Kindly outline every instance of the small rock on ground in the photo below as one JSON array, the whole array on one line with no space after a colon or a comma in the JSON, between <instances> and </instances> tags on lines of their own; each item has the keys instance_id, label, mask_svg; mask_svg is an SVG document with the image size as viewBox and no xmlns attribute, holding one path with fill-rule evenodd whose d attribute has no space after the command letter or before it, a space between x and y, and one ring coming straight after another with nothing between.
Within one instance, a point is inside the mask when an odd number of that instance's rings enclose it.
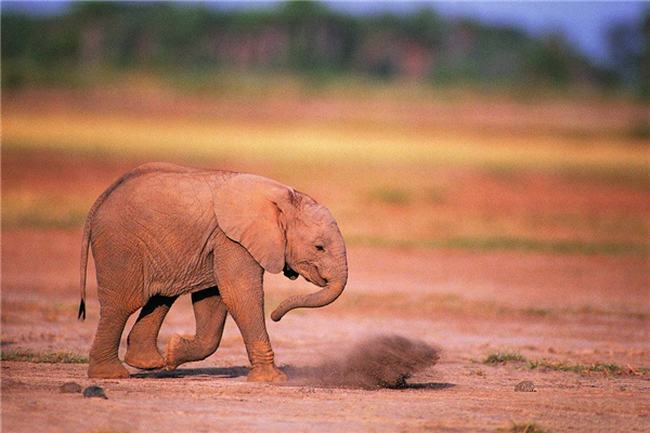
<instances>
[{"instance_id":1,"label":"small rock on ground","mask_svg":"<svg viewBox=\"0 0 650 433\"><path fill-rule=\"evenodd\" d=\"M89 398L95 397L100 398L107 399L107 397L104 391L101 387L93 385L88 387L84 389L83 394L84 397Z\"/></svg>"},{"instance_id":2,"label":"small rock on ground","mask_svg":"<svg viewBox=\"0 0 650 433\"><path fill-rule=\"evenodd\" d=\"M518 392L534 392L536 391L535 386L532 381L522 381L515 385L514 390Z\"/></svg>"},{"instance_id":3,"label":"small rock on ground","mask_svg":"<svg viewBox=\"0 0 650 433\"><path fill-rule=\"evenodd\" d=\"M82 386L75 382L67 382L63 384L62 384L59 389L61 393L80 393L82 390Z\"/></svg>"}]
</instances>

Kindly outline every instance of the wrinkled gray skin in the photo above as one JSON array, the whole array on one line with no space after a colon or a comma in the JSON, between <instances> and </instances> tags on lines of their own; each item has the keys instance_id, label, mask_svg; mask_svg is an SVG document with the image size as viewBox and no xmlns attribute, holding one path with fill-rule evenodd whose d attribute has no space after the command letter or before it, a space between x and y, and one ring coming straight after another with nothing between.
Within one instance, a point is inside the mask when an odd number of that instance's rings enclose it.
<instances>
[{"instance_id":1,"label":"wrinkled gray skin","mask_svg":"<svg viewBox=\"0 0 650 433\"><path fill-rule=\"evenodd\" d=\"M128 373L118 358L118 347L125 324L130 315L143 308L128 338L127 363L138 368L160 368L166 364L155 346L158 331L166 313L179 295L191 292L196 319L196 335L192 338L172 337L167 352L167 368L174 368L183 362L203 359L215 351L220 341L226 314L230 313L241 332L252 367L248 379L254 381L286 380L286 376L276 367L264 319L263 272L279 273L284 270L286 276L293 279L299 275L322 288L314 293L290 297L281 303L270 316L276 321L293 308L326 306L342 293L347 281L347 263L345 245L335 221L327 209L308 196L272 180L255 175L187 168L170 164L150 163L139 167L121 177L96 200L87 217L82 246L80 316L85 318L85 278L89 243L95 260L100 308L100 321L90 353L89 377L106 378L128 377Z\"/></svg>"}]
</instances>

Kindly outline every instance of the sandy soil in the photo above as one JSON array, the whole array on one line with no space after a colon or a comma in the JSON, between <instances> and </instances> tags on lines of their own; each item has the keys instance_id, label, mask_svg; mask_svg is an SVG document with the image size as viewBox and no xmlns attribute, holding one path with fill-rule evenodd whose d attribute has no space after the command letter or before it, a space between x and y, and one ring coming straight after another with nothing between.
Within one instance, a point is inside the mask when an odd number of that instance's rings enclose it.
<instances>
[{"instance_id":1,"label":"sandy soil","mask_svg":"<svg viewBox=\"0 0 650 433\"><path fill-rule=\"evenodd\" d=\"M283 386L246 383L247 362L240 336L230 318L220 350L205 361L184 366L174 374L145 373L127 380L93 381L85 377L85 364L39 364L2 361L2 418L4 431L211 431L494 431L516 422L533 421L553 431L646 431L650 426L650 376L628 373L621 375L534 370L515 365L494 367L481 363L487 354L500 349L514 349L531 359L553 359L576 363L609 362L634 369L649 365L650 333L647 262L617 257L556 257L552 255L350 248L351 279L347 295L327 309L291 313L280 323L268 323L278 362L291 372L345 352L353 343L377 334L398 334L439 346L442 355L439 364L416 374L405 389L360 390L291 384ZM79 231L11 231L3 234L2 350L31 349L36 352L63 351L86 353L92 339L99 308L93 295L89 303L89 319L82 323L76 321L78 250ZM173 333L192 333L193 319L188 299L182 299L174 307L160 334L161 347ZM271 307L287 290L307 290L307 283L274 276L265 282ZM105 389L109 400L83 398L80 394L60 394L58 387L69 380L83 385L98 384ZM514 387L521 379L535 382L537 393L514 392Z\"/></svg>"}]
</instances>

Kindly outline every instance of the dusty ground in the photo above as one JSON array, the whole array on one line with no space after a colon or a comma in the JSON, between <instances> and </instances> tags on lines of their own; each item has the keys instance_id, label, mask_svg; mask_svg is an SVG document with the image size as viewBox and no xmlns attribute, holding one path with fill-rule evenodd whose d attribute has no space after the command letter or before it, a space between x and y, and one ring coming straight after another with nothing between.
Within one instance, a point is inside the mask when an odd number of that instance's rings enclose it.
<instances>
[{"instance_id":1,"label":"dusty ground","mask_svg":"<svg viewBox=\"0 0 650 433\"><path fill-rule=\"evenodd\" d=\"M278 363L293 376L373 336L397 334L436 346L441 351L438 364L416 374L404 389L346 389L291 383L284 386L246 383L247 361L241 337L230 318L219 351L203 362L185 365L173 374L136 372L129 380L88 380L85 364L41 363L3 360L13 354L31 351L37 360L50 353L87 354L99 315L94 285L89 288L88 320L77 322L80 227L76 218L20 220L32 212L60 211L68 206L85 209L106 184L137 161L75 154L26 150L15 144L2 154L3 218L18 208L2 234L2 430L9 432L175 432L214 431L323 432L510 431L513 424L533 422L548 431L605 432L644 432L650 430L650 281L648 256L634 249L589 253L573 251L463 248L400 248L351 241L349 251L350 277L347 292L335 303L323 309L292 311L280 323L267 322ZM402 226L422 224L422 231L428 238L446 230L472 235L508 229L513 236L536 236L543 240L580 239L586 242L622 242L626 247L647 243L648 189L636 182L610 182L600 176L574 177L536 172L501 172L492 177L473 169L450 167L436 171L436 179L449 179L443 186L444 199L427 203L416 196L430 176L427 166L400 171L386 167L353 170L341 164L341 177L327 184L312 179L314 165L297 172L284 166L227 160L200 164L237 167L295 181L333 207L345 230L363 235L383 234L392 227L396 238L405 234ZM158 343L162 349L173 333L193 333L194 322L188 297L178 300L164 324ZM367 192L373 182L400 174L408 200L373 203ZM265 285L269 312L288 292L312 290L303 279L292 282L280 276L269 276ZM59 385L69 381L103 386L109 399L85 399L79 394L60 394ZM524 361L493 366L482 362L496 351L516 351L531 361L548 361L549 368L530 368ZM361 200L378 218L353 213L349 204ZM534 382L537 392L514 392L515 385L524 379ZM446 226L431 226L432 216L447 218ZM590 366L612 364L609 372L591 371ZM32 206L44 197L52 208ZM582 367L584 372L563 371L562 367ZM357 189L345 188L353 179Z\"/></svg>"},{"instance_id":2,"label":"dusty ground","mask_svg":"<svg viewBox=\"0 0 650 433\"><path fill-rule=\"evenodd\" d=\"M646 431L650 425L650 381L648 375L588 373L531 370L513 365L494 367L480 362L496 349L515 349L530 359L557 359L574 363L610 362L633 368L648 365L650 341L646 276L642 278L644 263L605 257L575 257L563 260L543 255L486 254L438 251L404 251L352 248L350 252L351 279L348 294L330 308L293 314L268 326L279 363L294 369L316 364L369 335L396 333L437 345L442 351L439 365L415 375L407 389L375 391L250 384L245 381L246 359L241 338L230 320L219 352L203 362L184 366L173 377L149 373L127 380L95 381L85 378L85 364L39 364L2 361L2 418L4 431L103 431L354 431L494 431L513 422L534 421L552 431ZM12 231L3 235L3 350L30 349L36 352L87 352L97 320L98 307L94 298L89 301L89 319L82 323L75 321L78 231ZM175 332L192 333L194 320L186 298L174 307L161 333L161 345ZM59 394L58 387L69 380L85 385L97 383L106 389L109 400L85 399L78 394ZM288 288L306 289L305 282L268 278L267 292L273 300ZM513 392L514 385L522 380L533 380L538 390L534 393ZM399 301L398 307L387 306L389 285L392 295L414 302ZM419 308L416 294L425 295L431 304ZM647 312L629 316L622 311ZM620 297L613 309L611 297Z\"/></svg>"}]
</instances>

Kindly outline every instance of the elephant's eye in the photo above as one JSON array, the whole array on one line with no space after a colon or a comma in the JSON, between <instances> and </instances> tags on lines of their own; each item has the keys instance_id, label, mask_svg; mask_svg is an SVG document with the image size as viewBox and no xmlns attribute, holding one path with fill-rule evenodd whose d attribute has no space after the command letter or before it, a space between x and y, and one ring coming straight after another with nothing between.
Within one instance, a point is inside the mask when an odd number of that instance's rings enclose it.
<instances>
[{"instance_id":1,"label":"elephant's eye","mask_svg":"<svg viewBox=\"0 0 650 433\"><path fill-rule=\"evenodd\" d=\"M319 244L320 245L315 245L315 249L318 251L323 251L325 250L324 246Z\"/></svg>"}]
</instances>

